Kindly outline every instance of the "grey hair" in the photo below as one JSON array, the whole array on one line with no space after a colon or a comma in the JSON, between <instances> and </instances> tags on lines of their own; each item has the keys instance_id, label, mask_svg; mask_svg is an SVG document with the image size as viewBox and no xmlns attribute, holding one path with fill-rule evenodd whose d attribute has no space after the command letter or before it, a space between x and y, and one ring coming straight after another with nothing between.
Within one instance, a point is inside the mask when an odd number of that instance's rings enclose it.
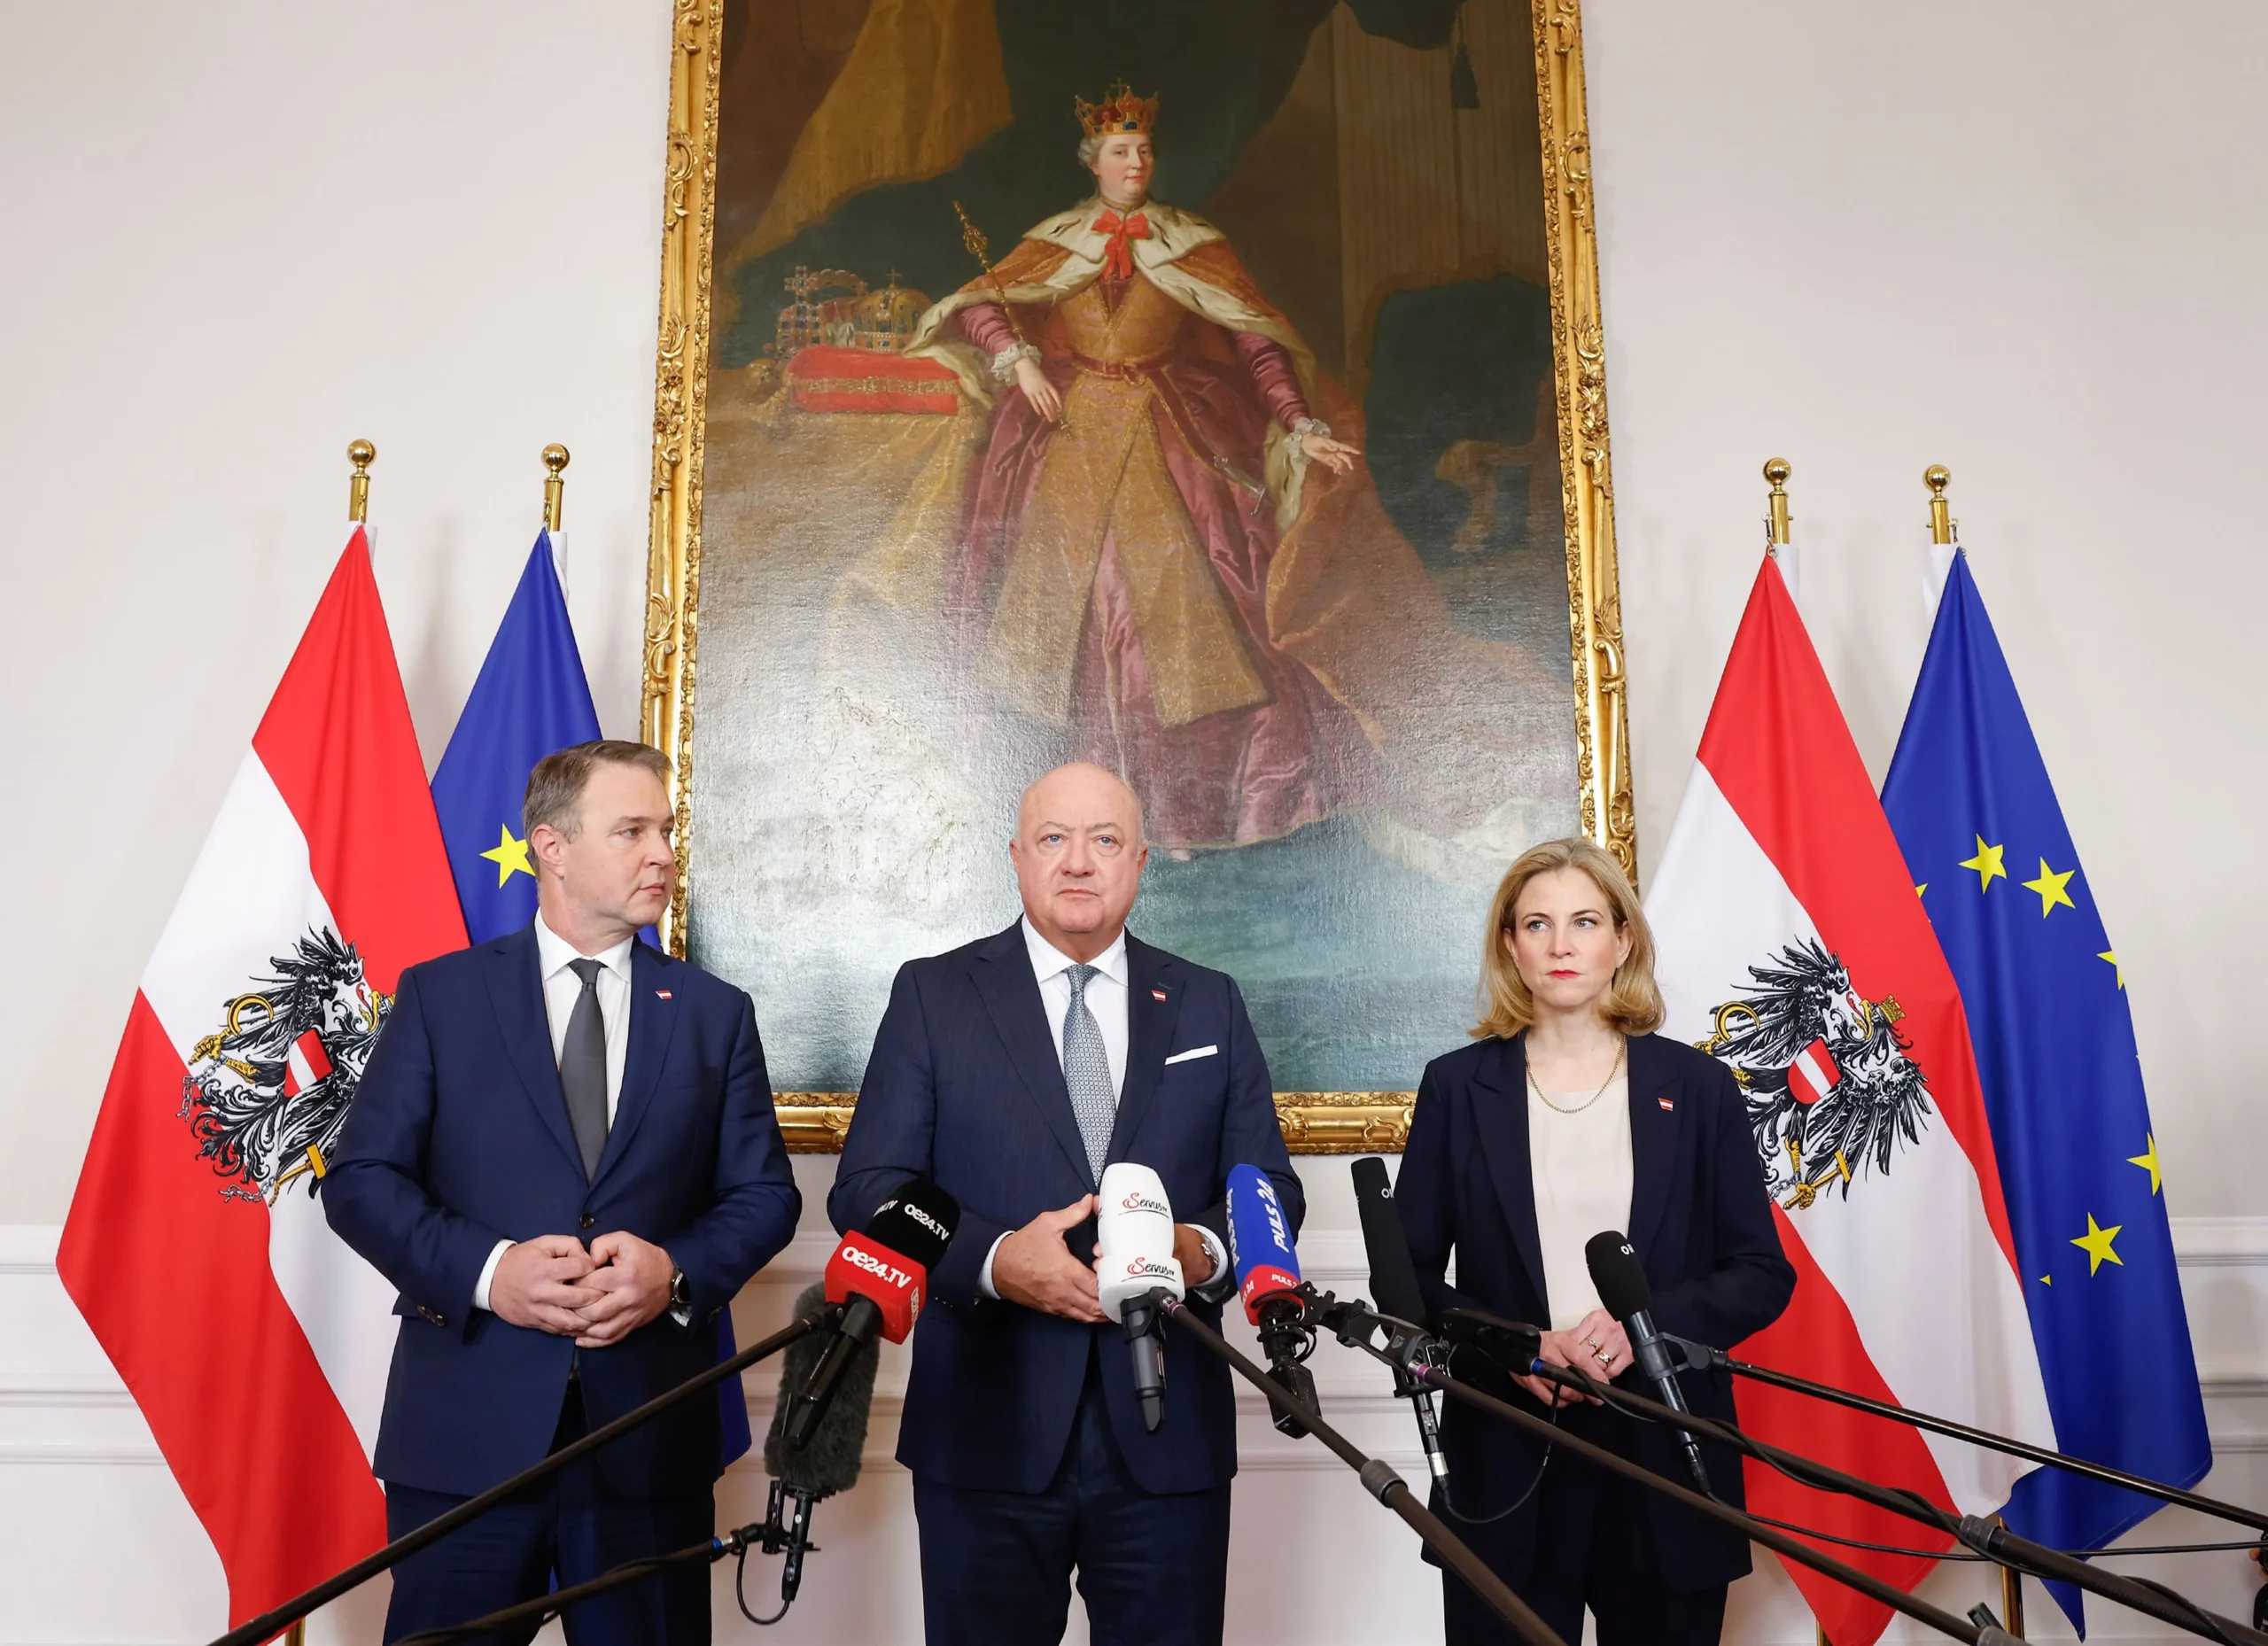
<instances>
[{"instance_id":1,"label":"grey hair","mask_svg":"<svg viewBox=\"0 0 2268 1646\"><path fill-rule=\"evenodd\" d=\"M640 742L601 739L559 749L540 758L532 770L524 793L523 812L524 835L531 835L535 827L548 824L561 837L572 841L579 834L581 800L591 774L601 765L633 765L653 773L667 783L672 768L661 751Z\"/></svg>"},{"instance_id":2,"label":"grey hair","mask_svg":"<svg viewBox=\"0 0 2268 1646\"><path fill-rule=\"evenodd\" d=\"M1099 153L1104 139L1103 135L1084 136L1078 145L1077 153L1078 161L1083 167L1092 169L1094 163Z\"/></svg>"}]
</instances>

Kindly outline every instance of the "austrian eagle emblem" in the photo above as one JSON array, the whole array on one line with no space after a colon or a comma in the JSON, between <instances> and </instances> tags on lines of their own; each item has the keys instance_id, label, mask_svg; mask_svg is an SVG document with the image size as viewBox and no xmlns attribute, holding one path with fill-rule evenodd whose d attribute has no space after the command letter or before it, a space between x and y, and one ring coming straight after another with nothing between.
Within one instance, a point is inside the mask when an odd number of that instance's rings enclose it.
<instances>
[{"instance_id":1,"label":"austrian eagle emblem","mask_svg":"<svg viewBox=\"0 0 2268 1646\"><path fill-rule=\"evenodd\" d=\"M370 990L357 949L327 928L311 928L287 955L270 959L272 974L222 1003L222 1028L195 1044L183 1088L182 1116L221 1183L222 1197L274 1202L293 1182L303 1179L310 1195L325 1171L392 998Z\"/></svg>"},{"instance_id":2,"label":"austrian eagle emblem","mask_svg":"<svg viewBox=\"0 0 2268 1646\"><path fill-rule=\"evenodd\" d=\"M1893 996L1869 1002L1856 991L1842 962L1814 940L1799 938L1767 963L1748 967L1753 987L1714 1010L1714 1033L1696 1045L1726 1063L1741 1086L1770 1192L1789 1210L1809 1207L1821 1191L1837 1186L1847 1200L1854 1177L1870 1171L1887 1175L1899 1148L1916 1142L1933 1109L1922 1070L1907 1055L1910 1044L1896 1026L1904 1015Z\"/></svg>"}]
</instances>

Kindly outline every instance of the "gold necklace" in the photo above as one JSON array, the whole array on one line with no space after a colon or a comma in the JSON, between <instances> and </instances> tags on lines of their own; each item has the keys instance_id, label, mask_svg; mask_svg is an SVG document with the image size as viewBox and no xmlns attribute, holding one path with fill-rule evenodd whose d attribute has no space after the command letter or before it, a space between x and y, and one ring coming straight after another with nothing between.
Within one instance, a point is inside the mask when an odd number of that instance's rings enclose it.
<instances>
[{"instance_id":1,"label":"gold necklace","mask_svg":"<svg viewBox=\"0 0 2268 1646\"><path fill-rule=\"evenodd\" d=\"M1626 1040L1618 1048L1617 1056L1606 1077L1591 1098L1571 1108L1564 1107L1552 1102L1543 1091L1535 1078L1532 1064L1528 1065L1526 1072L1530 1087L1538 1099L1555 1113L1570 1115L1582 1113L1596 1102L1621 1069L1627 1047Z\"/></svg>"}]
</instances>

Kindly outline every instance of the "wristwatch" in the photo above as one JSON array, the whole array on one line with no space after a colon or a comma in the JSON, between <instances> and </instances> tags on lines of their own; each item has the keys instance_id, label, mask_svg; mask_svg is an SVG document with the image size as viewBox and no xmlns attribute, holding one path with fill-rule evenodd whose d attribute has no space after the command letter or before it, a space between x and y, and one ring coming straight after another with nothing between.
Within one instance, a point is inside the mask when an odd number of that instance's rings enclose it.
<instances>
[{"instance_id":1,"label":"wristwatch","mask_svg":"<svg viewBox=\"0 0 2268 1646\"><path fill-rule=\"evenodd\" d=\"M672 1311L681 1313L690 1312L689 1282L682 1269L673 1267L669 1287L669 1307Z\"/></svg>"}]
</instances>

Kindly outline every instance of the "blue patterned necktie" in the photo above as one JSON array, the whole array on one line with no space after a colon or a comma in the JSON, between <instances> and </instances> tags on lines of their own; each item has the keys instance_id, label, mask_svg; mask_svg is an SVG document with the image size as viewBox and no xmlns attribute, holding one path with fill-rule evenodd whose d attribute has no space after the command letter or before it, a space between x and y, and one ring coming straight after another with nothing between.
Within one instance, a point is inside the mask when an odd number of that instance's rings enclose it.
<instances>
[{"instance_id":1,"label":"blue patterned necktie","mask_svg":"<svg viewBox=\"0 0 2268 1646\"><path fill-rule=\"evenodd\" d=\"M1071 983L1070 999L1062 1025L1062 1060L1068 1089L1092 1172L1099 1182L1106 1161L1117 1105L1103 1040L1098 1022L1085 1004L1085 988L1099 970L1092 965L1073 965L1066 969Z\"/></svg>"}]
</instances>

